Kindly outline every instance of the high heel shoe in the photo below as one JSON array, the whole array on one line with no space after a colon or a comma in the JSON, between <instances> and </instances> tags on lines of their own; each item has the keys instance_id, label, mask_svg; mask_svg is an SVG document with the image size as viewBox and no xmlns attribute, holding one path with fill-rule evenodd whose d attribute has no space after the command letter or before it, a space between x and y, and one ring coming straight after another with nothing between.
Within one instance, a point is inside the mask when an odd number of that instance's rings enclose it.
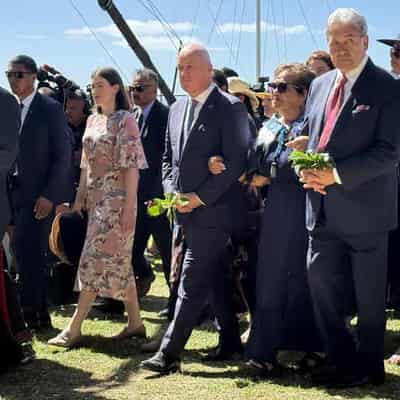
<instances>
[{"instance_id":1,"label":"high heel shoe","mask_svg":"<svg viewBox=\"0 0 400 400\"><path fill-rule=\"evenodd\" d=\"M142 325L137 328L133 330L129 331L127 326L118 334L112 337L112 339L117 340L122 340L129 339L134 337L139 338L146 338L146 329L144 325Z\"/></svg>"}]
</instances>

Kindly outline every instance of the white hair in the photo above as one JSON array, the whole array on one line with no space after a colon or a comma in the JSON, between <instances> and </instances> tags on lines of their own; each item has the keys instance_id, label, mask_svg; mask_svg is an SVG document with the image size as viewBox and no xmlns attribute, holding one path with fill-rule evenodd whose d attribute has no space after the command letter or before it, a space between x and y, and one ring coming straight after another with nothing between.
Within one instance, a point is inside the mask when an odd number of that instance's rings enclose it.
<instances>
[{"instance_id":1,"label":"white hair","mask_svg":"<svg viewBox=\"0 0 400 400\"><path fill-rule=\"evenodd\" d=\"M365 17L359 13L359 12L352 8L339 8L332 12L328 19L328 32L330 26L335 23L352 24L360 33L360 34L364 36L368 34L368 26Z\"/></svg>"},{"instance_id":2,"label":"white hair","mask_svg":"<svg viewBox=\"0 0 400 400\"><path fill-rule=\"evenodd\" d=\"M191 41L187 43L186 43L182 49L180 50L179 55L184 54L184 55L193 54L197 54L201 56L207 63L211 64L211 58L209 53L207 49L202 43L195 41Z\"/></svg>"}]
</instances>

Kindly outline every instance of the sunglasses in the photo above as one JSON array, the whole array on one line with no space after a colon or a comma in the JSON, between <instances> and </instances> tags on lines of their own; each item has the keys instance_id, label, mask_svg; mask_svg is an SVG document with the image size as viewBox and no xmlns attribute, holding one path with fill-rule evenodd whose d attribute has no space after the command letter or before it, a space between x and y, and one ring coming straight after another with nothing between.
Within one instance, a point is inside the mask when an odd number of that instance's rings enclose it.
<instances>
[{"instance_id":1,"label":"sunglasses","mask_svg":"<svg viewBox=\"0 0 400 400\"><path fill-rule=\"evenodd\" d=\"M5 73L8 79L9 78L22 79L26 76L24 75L29 75L33 74L31 72L21 71L6 71Z\"/></svg>"},{"instance_id":2,"label":"sunglasses","mask_svg":"<svg viewBox=\"0 0 400 400\"><path fill-rule=\"evenodd\" d=\"M129 92L137 92L142 93L147 88L152 86L150 85L132 85L134 86L129 86Z\"/></svg>"},{"instance_id":3,"label":"sunglasses","mask_svg":"<svg viewBox=\"0 0 400 400\"><path fill-rule=\"evenodd\" d=\"M291 83L285 82L271 82L267 84L271 89L275 91L275 90L279 93L285 93L290 85L292 87L298 92L301 93L303 92L303 88L299 86L295 85Z\"/></svg>"},{"instance_id":4,"label":"sunglasses","mask_svg":"<svg viewBox=\"0 0 400 400\"><path fill-rule=\"evenodd\" d=\"M391 50L391 54L396 58L400 58L400 48L395 47L397 48L392 47Z\"/></svg>"}]
</instances>

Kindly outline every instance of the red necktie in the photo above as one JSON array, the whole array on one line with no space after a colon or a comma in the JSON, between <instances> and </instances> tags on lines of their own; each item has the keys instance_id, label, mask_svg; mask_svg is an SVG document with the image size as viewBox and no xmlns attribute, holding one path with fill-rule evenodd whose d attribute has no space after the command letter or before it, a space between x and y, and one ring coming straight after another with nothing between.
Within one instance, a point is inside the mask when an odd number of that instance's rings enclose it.
<instances>
[{"instance_id":1,"label":"red necktie","mask_svg":"<svg viewBox=\"0 0 400 400\"><path fill-rule=\"evenodd\" d=\"M344 87L347 82L347 78L343 75L336 87L333 94L330 98L327 106L325 124L322 132L320 138L319 143L317 148L317 152L321 152L324 151L329 141L338 116L341 109L343 103L344 93Z\"/></svg>"}]
</instances>

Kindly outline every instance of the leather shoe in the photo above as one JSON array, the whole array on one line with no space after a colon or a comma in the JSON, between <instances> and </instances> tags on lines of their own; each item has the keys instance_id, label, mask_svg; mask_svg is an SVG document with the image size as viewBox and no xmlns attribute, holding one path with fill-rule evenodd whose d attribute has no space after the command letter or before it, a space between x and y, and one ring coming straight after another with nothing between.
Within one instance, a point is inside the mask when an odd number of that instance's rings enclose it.
<instances>
[{"instance_id":1,"label":"leather shoe","mask_svg":"<svg viewBox=\"0 0 400 400\"><path fill-rule=\"evenodd\" d=\"M225 349L221 347L218 346L205 356L203 358L204 361L210 361L214 362L223 361L233 361L231 360L237 361L241 359L242 357L243 352L243 348L239 347L235 349Z\"/></svg>"},{"instance_id":2,"label":"leather shoe","mask_svg":"<svg viewBox=\"0 0 400 400\"><path fill-rule=\"evenodd\" d=\"M384 384L385 378L384 372L381 374L369 375L353 373L346 373L340 370L334 366L328 366L311 375L311 381L316 385L341 388L346 388L357 387L366 385L370 384L378 386Z\"/></svg>"},{"instance_id":3,"label":"leather shoe","mask_svg":"<svg viewBox=\"0 0 400 400\"><path fill-rule=\"evenodd\" d=\"M137 292L138 298L141 298L145 296L149 291L151 287L152 282L156 279L155 275L151 270L151 273L143 277L137 278L136 281Z\"/></svg>"},{"instance_id":4,"label":"leather shoe","mask_svg":"<svg viewBox=\"0 0 400 400\"><path fill-rule=\"evenodd\" d=\"M119 340L129 339L134 337L139 338L146 338L146 329L144 325L142 325L137 328L131 331L126 327L118 334L112 337L112 339Z\"/></svg>"},{"instance_id":5,"label":"leather shoe","mask_svg":"<svg viewBox=\"0 0 400 400\"><path fill-rule=\"evenodd\" d=\"M152 357L148 359L141 362L140 367L143 369L148 370L162 374L167 374L177 372L181 372L181 363L179 359L174 358L170 357L162 352L158 352Z\"/></svg>"}]
</instances>

